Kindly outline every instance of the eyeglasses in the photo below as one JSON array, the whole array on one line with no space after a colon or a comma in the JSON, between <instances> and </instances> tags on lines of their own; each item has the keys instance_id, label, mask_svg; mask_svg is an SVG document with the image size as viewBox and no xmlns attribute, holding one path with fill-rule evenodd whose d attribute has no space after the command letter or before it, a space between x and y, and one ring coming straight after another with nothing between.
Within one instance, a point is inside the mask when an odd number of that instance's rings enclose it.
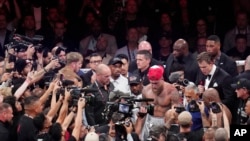
<instances>
[{"instance_id":1,"label":"eyeglasses","mask_svg":"<svg viewBox=\"0 0 250 141\"><path fill-rule=\"evenodd\" d=\"M91 64L97 64L98 62L98 64L102 62L102 60L98 60L94 61L90 61Z\"/></svg>"}]
</instances>

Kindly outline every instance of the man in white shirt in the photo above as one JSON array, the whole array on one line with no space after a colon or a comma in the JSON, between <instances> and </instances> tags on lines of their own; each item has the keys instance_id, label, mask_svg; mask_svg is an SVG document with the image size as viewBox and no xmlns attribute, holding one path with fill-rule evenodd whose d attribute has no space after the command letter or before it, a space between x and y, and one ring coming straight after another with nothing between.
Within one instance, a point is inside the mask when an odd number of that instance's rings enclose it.
<instances>
[{"instance_id":1,"label":"man in white shirt","mask_svg":"<svg viewBox=\"0 0 250 141\"><path fill-rule=\"evenodd\" d=\"M219 92L220 100L221 98L223 104L225 104L228 108L232 110L234 107L233 103L236 98L236 95L230 85L231 84L233 79L232 78L227 72L220 68L215 65L211 55L207 52L201 52L197 57L197 61L200 68L200 70L201 74L198 74L197 79L198 77L197 81L200 94L201 93L205 92L203 91L209 88L214 88Z\"/></svg>"},{"instance_id":2,"label":"man in white shirt","mask_svg":"<svg viewBox=\"0 0 250 141\"><path fill-rule=\"evenodd\" d=\"M128 95L130 94L130 89L128 83L128 79L122 75L121 74L121 68L123 63L122 62L120 58L116 57L115 57L110 60L108 65L109 65L111 72L110 82L115 86L114 91L119 91Z\"/></svg>"}]
</instances>

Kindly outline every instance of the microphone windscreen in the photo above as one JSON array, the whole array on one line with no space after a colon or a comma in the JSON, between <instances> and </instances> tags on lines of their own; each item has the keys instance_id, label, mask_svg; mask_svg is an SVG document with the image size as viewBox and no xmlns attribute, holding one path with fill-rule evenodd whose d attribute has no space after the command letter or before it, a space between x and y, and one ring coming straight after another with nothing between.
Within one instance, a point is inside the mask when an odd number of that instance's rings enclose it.
<instances>
[{"instance_id":1,"label":"microphone windscreen","mask_svg":"<svg viewBox=\"0 0 250 141\"><path fill-rule=\"evenodd\" d=\"M180 74L178 72L174 72L169 75L169 80L171 83L175 83L179 81L180 77Z\"/></svg>"}]
</instances>

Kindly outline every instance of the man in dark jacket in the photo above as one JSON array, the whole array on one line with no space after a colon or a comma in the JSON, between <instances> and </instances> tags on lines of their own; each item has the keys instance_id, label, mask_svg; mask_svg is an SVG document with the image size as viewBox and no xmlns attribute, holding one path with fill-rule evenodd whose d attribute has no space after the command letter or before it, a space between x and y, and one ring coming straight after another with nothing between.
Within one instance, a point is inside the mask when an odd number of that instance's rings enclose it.
<instances>
[{"instance_id":1,"label":"man in dark jacket","mask_svg":"<svg viewBox=\"0 0 250 141\"><path fill-rule=\"evenodd\" d=\"M9 121L10 123L13 117L13 112L12 108L9 104L5 103L1 103L0 106L0 137L1 141L10 141L8 127Z\"/></svg>"}]
</instances>

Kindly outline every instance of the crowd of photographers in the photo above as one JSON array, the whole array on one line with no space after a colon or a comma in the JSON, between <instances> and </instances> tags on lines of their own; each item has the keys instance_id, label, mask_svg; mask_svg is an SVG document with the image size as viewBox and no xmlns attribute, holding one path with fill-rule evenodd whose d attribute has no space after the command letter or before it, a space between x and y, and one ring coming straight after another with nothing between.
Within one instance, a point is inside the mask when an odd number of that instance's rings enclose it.
<instances>
[{"instance_id":1,"label":"crowd of photographers","mask_svg":"<svg viewBox=\"0 0 250 141\"><path fill-rule=\"evenodd\" d=\"M234 95L227 94L224 90L224 86L215 77L218 70L226 72L215 66L212 56L207 52L200 53L197 57L197 63L201 69L200 73L206 74L204 80L204 84L198 83L185 79L185 66L178 64L174 64L171 69L169 77L165 78L165 69L163 65L153 65L150 50L152 50L150 43L146 41L141 41L138 46L137 59L136 64L138 69L133 72L128 72L128 56L120 54L110 59L107 64L103 63L101 55L97 53L92 53L89 57L89 62L88 67L82 68L84 60L83 56L77 52L66 52L62 47L55 47L51 51L43 50L42 54L36 50L34 46L30 43L25 51L26 55L36 56L37 60L31 60L20 57L15 50L9 49L5 58L0 58L2 63L5 68L1 69L1 77L0 132L3 140L33 141L38 140L66 140L70 141L77 140L93 141L102 140L126 140L130 141L141 140L190 140L195 141L222 138L226 140L230 138L229 134L231 124L248 124L249 105L248 101L250 86L250 80L241 78L236 81L229 81ZM235 97L234 102L234 106L230 109L227 101ZM208 74L212 74L210 83L214 83L212 87L206 86L209 80ZM186 42L180 39L175 42L174 48L178 42L185 46ZM246 60L246 68L248 68L249 60L249 56ZM224 79L223 83L230 84ZM139 61L144 61L143 65ZM238 112L233 113L234 109ZM144 70L148 70L144 74Z\"/></svg>"},{"instance_id":2,"label":"crowd of photographers","mask_svg":"<svg viewBox=\"0 0 250 141\"><path fill-rule=\"evenodd\" d=\"M250 125L250 105L250 39L247 12L235 9L235 25L232 24L230 17L229 2L206 2L190 1L186 0L174 1L118 0L111 1L97 0L92 1L88 0L78 1L65 0L55 1L29 0L31 1L4 0L0 2L0 141L7 141L211 141L230 141L230 125ZM244 63L237 66L235 60L243 60ZM220 10L219 6L223 6L226 10ZM236 27L229 30L230 25ZM228 30L227 34L224 30Z\"/></svg>"}]
</instances>

